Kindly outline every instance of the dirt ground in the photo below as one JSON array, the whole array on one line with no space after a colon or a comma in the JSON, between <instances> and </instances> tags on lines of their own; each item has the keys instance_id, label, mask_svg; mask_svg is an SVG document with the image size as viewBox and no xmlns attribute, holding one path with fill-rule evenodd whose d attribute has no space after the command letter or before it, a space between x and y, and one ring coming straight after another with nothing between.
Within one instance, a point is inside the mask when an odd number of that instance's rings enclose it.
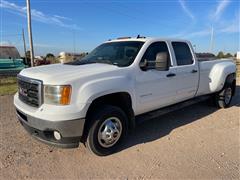
<instances>
[{"instance_id":1,"label":"dirt ground","mask_svg":"<svg viewBox=\"0 0 240 180\"><path fill-rule=\"evenodd\" d=\"M94 179L147 179L151 178L156 179L218 179L240 179L240 130L239 126L240 120L240 83L238 83L237 94L234 98L231 108L218 110L204 102L176 111L153 120L142 123L132 132L119 152L107 157L98 157L88 152L83 145L76 149L61 149L49 146L41 143L29 136L18 121L15 115L12 96L1 96L0 99L0 161L0 179Z\"/></svg>"}]
</instances>

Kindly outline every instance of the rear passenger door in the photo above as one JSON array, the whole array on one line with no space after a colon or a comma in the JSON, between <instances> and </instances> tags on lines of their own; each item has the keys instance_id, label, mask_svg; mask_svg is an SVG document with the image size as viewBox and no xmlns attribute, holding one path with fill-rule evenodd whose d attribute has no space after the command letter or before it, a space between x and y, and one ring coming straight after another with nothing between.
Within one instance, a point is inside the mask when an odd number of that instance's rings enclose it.
<instances>
[{"instance_id":1,"label":"rear passenger door","mask_svg":"<svg viewBox=\"0 0 240 180\"><path fill-rule=\"evenodd\" d=\"M175 100L177 102L183 101L188 99L193 98L197 90L198 86L199 74L198 69L198 65L194 58L192 50L190 48L188 43L184 42L172 42L172 46L176 61L176 65L174 66L176 77L177 86Z\"/></svg>"}]
</instances>

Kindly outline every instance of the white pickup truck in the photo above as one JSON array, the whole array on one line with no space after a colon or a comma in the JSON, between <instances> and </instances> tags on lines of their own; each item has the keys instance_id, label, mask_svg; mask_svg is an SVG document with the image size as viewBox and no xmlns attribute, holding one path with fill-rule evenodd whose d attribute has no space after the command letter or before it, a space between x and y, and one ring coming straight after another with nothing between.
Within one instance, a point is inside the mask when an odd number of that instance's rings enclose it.
<instances>
[{"instance_id":1,"label":"white pickup truck","mask_svg":"<svg viewBox=\"0 0 240 180\"><path fill-rule=\"evenodd\" d=\"M19 90L14 97L14 104L16 108L17 115L21 123L29 133L38 139L49 144L56 145L62 147L78 147L81 141L94 153L98 155L107 155L113 153L117 148L122 140L130 129L132 129L140 117L149 117L159 112L163 109L174 107L175 103L179 108L182 102L205 95L209 95L213 97L218 107L224 108L228 107L235 92L236 82L236 67L232 60L227 59L206 61L199 62L196 58L190 42L185 40L153 38L138 37L136 38L121 38L114 40L110 40L100 45L84 58L70 63L49 65L25 69L20 72L18 76L18 80Z\"/></svg>"}]
</instances>

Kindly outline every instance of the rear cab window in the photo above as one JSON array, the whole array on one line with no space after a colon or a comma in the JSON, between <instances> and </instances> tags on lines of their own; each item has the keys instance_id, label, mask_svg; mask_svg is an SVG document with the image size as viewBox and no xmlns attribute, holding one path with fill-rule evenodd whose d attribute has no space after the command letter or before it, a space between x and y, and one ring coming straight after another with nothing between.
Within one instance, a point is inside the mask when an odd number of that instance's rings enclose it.
<instances>
[{"instance_id":1,"label":"rear cab window","mask_svg":"<svg viewBox=\"0 0 240 180\"><path fill-rule=\"evenodd\" d=\"M184 42L172 42L172 46L175 54L176 60L177 65L179 66L190 65L194 63L193 58L193 56L190 49L188 44Z\"/></svg>"}]
</instances>

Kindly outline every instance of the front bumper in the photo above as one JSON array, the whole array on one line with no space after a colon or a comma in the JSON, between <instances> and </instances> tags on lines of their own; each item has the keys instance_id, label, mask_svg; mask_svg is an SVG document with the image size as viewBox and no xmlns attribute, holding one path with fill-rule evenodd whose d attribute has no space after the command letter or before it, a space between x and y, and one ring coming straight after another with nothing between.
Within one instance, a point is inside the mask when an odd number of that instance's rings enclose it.
<instances>
[{"instance_id":1,"label":"front bumper","mask_svg":"<svg viewBox=\"0 0 240 180\"><path fill-rule=\"evenodd\" d=\"M18 109L16 109L16 113L18 118L20 122L23 126L32 136L45 143L56 146L64 148L74 148L79 146L79 142L80 142L83 131L85 120L85 119L66 120L64 121L49 121L33 117L24 113ZM53 133L54 131L58 131L61 135L61 139L57 141L54 137Z\"/></svg>"}]
</instances>

